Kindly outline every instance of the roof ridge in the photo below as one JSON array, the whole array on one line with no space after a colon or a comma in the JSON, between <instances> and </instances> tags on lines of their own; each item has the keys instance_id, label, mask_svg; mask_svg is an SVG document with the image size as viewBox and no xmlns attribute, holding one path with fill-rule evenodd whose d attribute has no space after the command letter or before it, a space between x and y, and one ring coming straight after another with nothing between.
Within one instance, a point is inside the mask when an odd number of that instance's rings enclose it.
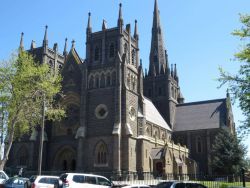
<instances>
[{"instance_id":1,"label":"roof ridge","mask_svg":"<svg viewBox=\"0 0 250 188\"><path fill-rule=\"evenodd\" d=\"M180 106L197 105L200 104L212 103L217 102L221 102L226 100L226 98L221 98L219 99L215 99L200 101L190 102L181 104L177 104L177 107Z\"/></svg>"}]
</instances>

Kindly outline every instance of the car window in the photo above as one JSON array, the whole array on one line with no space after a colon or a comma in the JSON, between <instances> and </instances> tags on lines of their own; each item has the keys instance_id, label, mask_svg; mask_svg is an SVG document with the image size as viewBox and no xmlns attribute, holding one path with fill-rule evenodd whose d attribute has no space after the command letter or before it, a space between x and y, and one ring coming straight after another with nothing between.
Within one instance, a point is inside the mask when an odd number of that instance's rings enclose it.
<instances>
[{"instance_id":1,"label":"car window","mask_svg":"<svg viewBox=\"0 0 250 188\"><path fill-rule=\"evenodd\" d=\"M177 183L175 186L175 188L185 188L185 183Z\"/></svg>"},{"instance_id":2,"label":"car window","mask_svg":"<svg viewBox=\"0 0 250 188\"><path fill-rule=\"evenodd\" d=\"M89 176L85 176L85 182L91 184L97 184L96 179L96 177Z\"/></svg>"},{"instance_id":3,"label":"car window","mask_svg":"<svg viewBox=\"0 0 250 188\"><path fill-rule=\"evenodd\" d=\"M61 180L64 181L65 181L68 175L69 174L62 174L60 177Z\"/></svg>"},{"instance_id":4,"label":"car window","mask_svg":"<svg viewBox=\"0 0 250 188\"><path fill-rule=\"evenodd\" d=\"M35 181L37 176L33 176L35 175L31 176L29 180L30 180L31 184L32 183Z\"/></svg>"},{"instance_id":5,"label":"car window","mask_svg":"<svg viewBox=\"0 0 250 188\"><path fill-rule=\"evenodd\" d=\"M3 179L7 179L4 173L2 172L0 172L0 178Z\"/></svg>"},{"instance_id":6,"label":"car window","mask_svg":"<svg viewBox=\"0 0 250 188\"><path fill-rule=\"evenodd\" d=\"M106 179L101 177L97 177L98 185L111 186L111 182L107 180Z\"/></svg>"},{"instance_id":7,"label":"car window","mask_svg":"<svg viewBox=\"0 0 250 188\"><path fill-rule=\"evenodd\" d=\"M85 179L83 175L74 175L73 177L73 181L77 183L84 183L85 181Z\"/></svg>"},{"instance_id":8,"label":"car window","mask_svg":"<svg viewBox=\"0 0 250 188\"><path fill-rule=\"evenodd\" d=\"M53 178L43 177L45 178L41 178L39 181L39 183L50 184L54 184L58 181L57 178Z\"/></svg>"},{"instance_id":9,"label":"car window","mask_svg":"<svg viewBox=\"0 0 250 188\"><path fill-rule=\"evenodd\" d=\"M161 182L163 183L159 183L156 187L157 188L170 188L173 183L174 182Z\"/></svg>"},{"instance_id":10,"label":"car window","mask_svg":"<svg viewBox=\"0 0 250 188\"><path fill-rule=\"evenodd\" d=\"M48 183L51 184L56 184L58 181L58 179L56 178L48 178Z\"/></svg>"}]
</instances>

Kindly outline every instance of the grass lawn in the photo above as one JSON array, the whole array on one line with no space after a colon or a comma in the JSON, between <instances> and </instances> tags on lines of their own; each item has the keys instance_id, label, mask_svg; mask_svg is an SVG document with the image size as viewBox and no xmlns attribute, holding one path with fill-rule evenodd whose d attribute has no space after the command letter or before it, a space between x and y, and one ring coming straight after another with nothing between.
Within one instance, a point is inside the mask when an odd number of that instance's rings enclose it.
<instances>
[{"instance_id":1,"label":"grass lawn","mask_svg":"<svg viewBox=\"0 0 250 188\"><path fill-rule=\"evenodd\" d=\"M209 181L202 181L198 182L201 183L209 188L225 188L236 187L234 188L238 187L242 187L243 186L242 182L237 182L231 183L225 182ZM246 182L246 187L250 188L250 182Z\"/></svg>"}]
</instances>

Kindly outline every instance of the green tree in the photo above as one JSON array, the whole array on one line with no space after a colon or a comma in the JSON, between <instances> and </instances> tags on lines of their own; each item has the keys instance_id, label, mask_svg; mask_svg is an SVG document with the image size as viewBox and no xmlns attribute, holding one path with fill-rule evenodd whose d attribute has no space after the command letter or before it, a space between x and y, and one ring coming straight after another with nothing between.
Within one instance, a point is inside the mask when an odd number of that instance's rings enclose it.
<instances>
[{"instance_id":1,"label":"green tree","mask_svg":"<svg viewBox=\"0 0 250 188\"><path fill-rule=\"evenodd\" d=\"M246 149L245 148L237 138L236 135L234 135L225 128L222 128L218 133L215 138L214 143L212 146L211 155L212 158L211 165L212 168L214 173L223 175L230 174L238 173L240 169L244 166L245 162L244 161L244 157L246 153Z\"/></svg>"},{"instance_id":2,"label":"green tree","mask_svg":"<svg viewBox=\"0 0 250 188\"><path fill-rule=\"evenodd\" d=\"M0 161L0 170L4 168L8 158L12 144L15 138L21 136L29 131L34 126L41 124L42 118L42 109L43 102L46 102L46 118L50 120L57 120L64 116L65 113L63 108L58 103L55 96L59 94L61 90L61 76L56 74L50 70L49 66L45 64L40 64L35 62L32 56L25 52L21 51L17 57L13 56L10 60L1 62L0 65L0 104L1 110L5 114L4 118L5 120L2 127L5 127L4 131L5 141L5 149L3 158Z\"/></svg>"},{"instance_id":3,"label":"green tree","mask_svg":"<svg viewBox=\"0 0 250 188\"><path fill-rule=\"evenodd\" d=\"M228 82L229 86L229 90L232 95L233 99L238 99L239 101L239 106L241 109L246 118L243 122L242 125L239 126L241 133L245 134L249 133L250 129L250 15L241 15L240 20L243 25L241 29L237 30L235 30L232 34L235 36L240 37L241 41L243 42L241 48L239 52L235 54L235 59L241 63L240 68L237 74L233 75L225 71L221 68L220 69L220 76L219 80L221 84L221 86Z\"/></svg>"}]
</instances>

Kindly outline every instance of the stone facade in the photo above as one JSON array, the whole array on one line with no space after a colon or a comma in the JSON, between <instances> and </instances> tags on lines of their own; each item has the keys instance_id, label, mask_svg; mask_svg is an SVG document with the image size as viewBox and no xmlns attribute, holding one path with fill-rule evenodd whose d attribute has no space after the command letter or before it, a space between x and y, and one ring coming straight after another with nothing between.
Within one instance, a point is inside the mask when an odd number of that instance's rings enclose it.
<instances>
[{"instance_id":1,"label":"stone facade","mask_svg":"<svg viewBox=\"0 0 250 188\"><path fill-rule=\"evenodd\" d=\"M139 35L137 31L137 21L135 21L134 31L131 35L131 24L124 26L121 3L119 9L119 15L116 28L108 28L103 20L102 31L92 32L90 12L86 32L86 59L80 58L76 50L74 40L68 53L67 48L67 40L66 38L63 54L59 54L56 43L52 49L48 48L47 27L46 28L42 47L35 47L33 41L29 52L41 63L48 63L54 72L59 72L63 75L62 89L65 96L60 102L66 106L67 117L59 122L47 122L45 127L46 137L44 144L43 162L42 166L43 170L83 171L88 172L114 172L119 173L124 172L152 172L156 174L181 173L193 173L197 171L196 167L197 163L201 172L208 172L209 152L214 135L214 131L210 127L184 131L176 129L178 125L178 108L185 102L180 90L176 65L169 67L167 52L164 45L160 22L157 0L155 0L149 71L144 74L141 61L139 59ZM23 166L30 170L36 170L39 144L39 127L31 131L30 135L21 138L14 143L8 163L10 167ZM194 152L198 137L202 143L202 152ZM217 123L222 119L216 119Z\"/></svg>"}]
</instances>

